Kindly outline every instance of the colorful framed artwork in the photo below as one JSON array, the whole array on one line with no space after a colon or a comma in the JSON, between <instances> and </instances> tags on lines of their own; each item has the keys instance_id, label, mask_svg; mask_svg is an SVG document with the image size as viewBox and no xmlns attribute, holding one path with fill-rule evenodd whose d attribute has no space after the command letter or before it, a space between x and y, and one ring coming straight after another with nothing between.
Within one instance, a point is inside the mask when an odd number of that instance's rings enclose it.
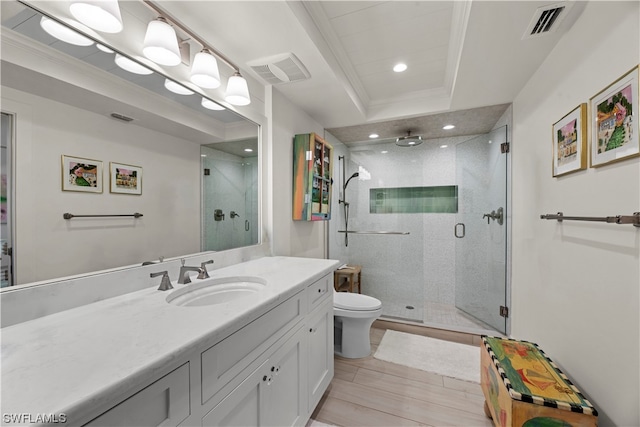
<instances>
[{"instance_id":1,"label":"colorful framed artwork","mask_svg":"<svg viewBox=\"0 0 640 427\"><path fill-rule=\"evenodd\" d=\"M597 167L640 155L640 147L638 131L638 109L639 105L638 98L640 93L638 88L639 74L639 66L630 71L590 99L591 139L591 167Z\"/></svg>"},{"instance_id":2,"label":"colorful framed artwork","mask_svg":"<svg viewBox=\"0 0 640 427\"><path fill-rule=\"evenodd\" d=\"M103 189L103 162L98 160L82 158L72 156L62 155L62 191L73 191L95 193L102 193Z\"/></svg>"},{"instance_id":3,"label":"colorful framed artwork","mask_svg":"<svg viewBox=\"0 0 640 427\"><path fill-rule=\"evenodd\" d=\"M142 194L142 167L112 162L110 164L110 192L113 193L140 195Z\"/></svg>"},{"instance_id":4,"label":"colorful framed artwork","mask_svg":"<svg viewBox=\"0 0 640 427\"><path fill-rule=\"evenodd\" d=\"M566 115L552 126L553 155L552 176L556 177L587 168L587 106L584 102Z\"/></svg>"}]
</instances>

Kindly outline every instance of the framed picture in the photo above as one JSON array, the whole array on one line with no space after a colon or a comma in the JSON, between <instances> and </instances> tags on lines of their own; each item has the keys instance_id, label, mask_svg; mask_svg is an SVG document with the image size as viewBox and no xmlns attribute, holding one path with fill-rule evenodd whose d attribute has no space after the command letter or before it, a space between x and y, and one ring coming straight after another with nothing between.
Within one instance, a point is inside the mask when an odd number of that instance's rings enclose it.
<instances>
[{"instance_id":1,"label":"framed picture","mask_svg":"<svg viewBox=\"0 0 640 427\"><path fill-rule=\"evenodd\" d=\"M585 102L566 115L552 126L553 155L552 176L556 177L587 168L587 106Z\"/></svg>"},{"instance_id":2,"label":"framed picture","mask_svg":"<svg viewBox=\"0 0 640 427\"><path fill-rule=\"evenodd\" d=\"M74 191L96 193L102 193L103 189L103 165L102 161L77 157L62 155L62 191Z\"/></svg>"},{"instance_id":3,"label":"framed picture","mask_svg":"<svg viewBox=\"0 0 640 427\"><path fill-rule=\"evenodd\" d=\"M639 74L639 66L630 71L590 99L591 137L591 167L597 167L640 155L640 150L638 130L638 112L639 104L638 100L639 94L638 86Z\"/></svg>"},{"instance_id":4,"label":"framed picture","mask_svg":"<svg viewBox=\"0 0 640 427\"><path fill-rule=\"evenodd\" d=\"M142 167L112 162L110 164L110 192L113 193L140 195L142 194Z\"/></svg>"}]
</instances>

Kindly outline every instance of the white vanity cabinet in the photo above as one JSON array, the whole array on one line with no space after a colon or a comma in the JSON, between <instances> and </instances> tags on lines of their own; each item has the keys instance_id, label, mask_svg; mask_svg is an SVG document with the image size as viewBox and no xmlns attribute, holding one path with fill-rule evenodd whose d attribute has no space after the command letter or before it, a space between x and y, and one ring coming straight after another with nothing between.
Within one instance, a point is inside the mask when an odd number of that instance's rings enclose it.
<instances>
[{"instance_id":1,"label":"white vanity cabinet","mask_svg":"<svg viewBox=\"0 0 640 427\"><path fill-rule=\"evenodd\" d=\"M283 344L274 345L265 361L247 377L202 419L202 426L288 426L303 425L307 419L307 412L304 385L305 350L304 345L304 328L298 328L293 336L289 337Z\"/></svg>"},{"instance_id":2,"label":"white vanity cabinet","mask_svg":"<svg viewBox=\"0 0 640 427\"><path fill-rule=\"evenodd\" d=\"M189 363L186 363L153 383L85 425L93 427L102 426L108 427L153 426L174 426L179 424L190 415L189 388Z\"/></svg>"},{"instance_id":3,"label":"white vanity cabinet","mask_svg":"<svg viewBox=\"0 0 640 427\"><path fill-rule=\"evenodd\" d=\"M313 312L308 316L305 329L307 334L308 374L308 410L310 414L315 408L332 379L334 374L334 360L333 356L334 350L333 298L331 293L331 298L325 298L324 302Z\"/></svg>"},{"instance_id":4,"label":"white vanity cabinet","mask_svg":"<svg viewBox=\"0 0 640 427\"><path fill-rule=\"evenodd\" d=\"M305 295L309 311L300 322L259 357L256 363L250 364L230 384L240 383L227 393L229 386L223 387L219 394L225 394L221 399L214 396L212 400L220 402L202 419L202 426L297 426L304 425L315 408L333 377L333 298L329 287L332 282L332 275L328 275L306 287Z\"/></svg>"}]
</instances>

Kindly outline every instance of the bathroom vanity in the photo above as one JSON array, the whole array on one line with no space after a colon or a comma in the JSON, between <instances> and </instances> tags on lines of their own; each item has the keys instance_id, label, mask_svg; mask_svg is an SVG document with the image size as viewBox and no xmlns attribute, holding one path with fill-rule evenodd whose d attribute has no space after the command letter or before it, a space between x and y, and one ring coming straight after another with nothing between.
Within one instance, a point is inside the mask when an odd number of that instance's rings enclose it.
<instances>
[{"instance_id":1,"label":"bathroom vanity","mask_svg":"<svg viewBox=\"0 0 640 427\"><path fill-rule=\"evenodd\" d=\"M174 289L162 292L155 286L7 327L2 330L2 402L3 424L16 423L16 417L38 424L56 418L70 425L111 426L160 425L164 426L187 425L219 426L228 425L305 425L333 376L333 272L339 261L282 257L264 257L211 271L211 279L198 280L192 275L192 284L180 285L172 281ZM196 290L223 285L225 280L258 283L257 289L226 301L201 299L203 305L179 306L171 296L172 292L184 292L190 285Z\"/></svg>"}]
</instances>

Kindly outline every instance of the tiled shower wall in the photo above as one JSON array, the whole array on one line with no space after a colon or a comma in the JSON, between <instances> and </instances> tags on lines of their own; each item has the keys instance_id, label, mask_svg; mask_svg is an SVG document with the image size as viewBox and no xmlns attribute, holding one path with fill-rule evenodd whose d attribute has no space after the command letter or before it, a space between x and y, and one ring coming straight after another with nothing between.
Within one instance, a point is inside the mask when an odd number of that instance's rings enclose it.
<instances>
[{"instance_id":1,"label":"tiled shower wall","mask_svg":"<svg viewBox=\"0 0 640 427\"><path fill-rule=\"evenodd\" d=\"M203 216L203 250L214 250L218 251L245 246L257 243L258 235L258 194L257 190L258 176L257 157L243 158L203 146L201 151L207 156L202 158L202 167L210 170L208 175L201 176L204 181L203 190L204 209ZM214 209L221 209L225 216L223 221L214 221ZM231 218L230 211L235 211L240 217ZM248 228L245 221L249 221Z\"/></svg>"},{"instance_id":2,"label":"tiled shower wall","mask_svg":"<svg viewBox=\"0 0 640 427\"><path fill-rule=\"evenodd\" d=\"M392 231L409 232L409 235L349 235L348 248L344 244L344 234L336 232L344 228L344 215L342 205L337 206L338 215L333 216L339 221L330 221L330 241L337 239L337 248L330 250L330 257L344 259L335 253L347 254L348 263L362 265L363 293L379 298L383 303L383 315L423 321L423 306L425 300L451 305L455 304L455 239L453 231L457 215L449 213L374 214L369 213L369 192L371 188L456 185L456 145L473 137L466 136L427 141L416 147L398 147L393 143L354 148L348 152L347 178L361 166L370 173L371 179L366 181L353 179L346 190L346 198L349 205L349 229L363 231Z\"/></svg>"}]
</instances>

